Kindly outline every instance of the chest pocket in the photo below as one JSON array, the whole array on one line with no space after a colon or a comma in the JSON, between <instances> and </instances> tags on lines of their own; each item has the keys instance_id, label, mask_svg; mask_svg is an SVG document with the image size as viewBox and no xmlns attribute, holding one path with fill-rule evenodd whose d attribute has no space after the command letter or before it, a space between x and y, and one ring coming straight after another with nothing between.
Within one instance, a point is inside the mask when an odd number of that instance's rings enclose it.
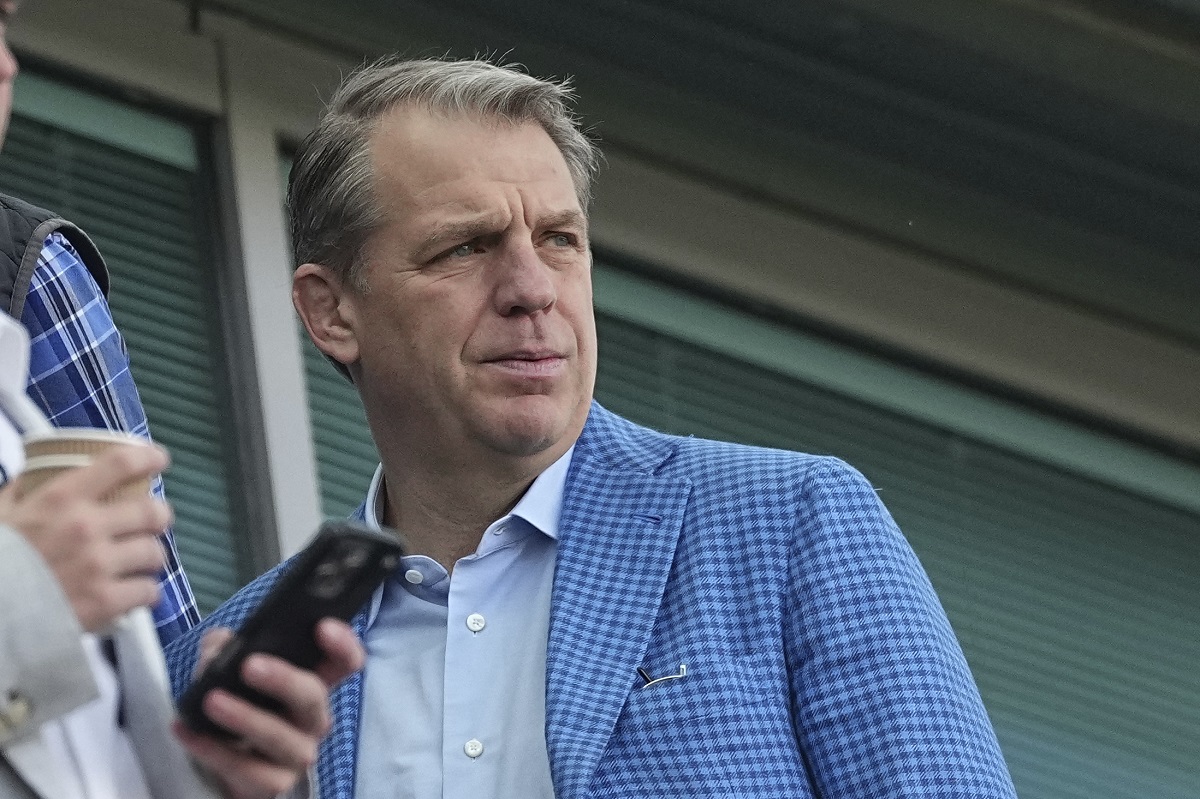
<instances>
[{"instance_id":1,"label":"chest pocket","mask_svg":"<svg viewBox=\"0 0 1200 799\"><path fill-rule=\"evenodd\" d=\"M760 797L806 799L812 796L809 780L798 749L788 709L786 678L769 657L719 655L670 658L656 657L645 668L652 678L678 672L680 663L687 665L686 676L631 689L587 794L590 799L661 795L665 784L678 796Z\"/></svg>"},{"instance_id":2,"label":"chest pocket","mask_svg":"<svg viewBox=\"0 0 1200 799\"><path fill-rule=\"evenodd\" d=\"M676 661L660 657L653 659L645 670L654 682L644 685L641 677L637 678L618 720L616 730L629 725L652 728L697 722L709 718L731 719L750 707L771 704L786 708L785 678L775 673L764 657L753 655L699 655L679 657ZM685 667L684 675L669 679L661 679L679 673Z\"/></svg>"}]
</instances>

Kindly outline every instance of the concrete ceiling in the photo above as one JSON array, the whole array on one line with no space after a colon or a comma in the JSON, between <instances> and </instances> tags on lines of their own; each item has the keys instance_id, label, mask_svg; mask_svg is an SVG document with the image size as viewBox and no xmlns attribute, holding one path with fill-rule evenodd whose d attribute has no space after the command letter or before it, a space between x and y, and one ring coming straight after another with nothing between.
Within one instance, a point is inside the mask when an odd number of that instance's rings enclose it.
<instances>
[{"instance_id":1,"label":"concrete ceiling","mask_svg":"<svg viewBox=\"0 0 1200 799\"><path fill-rule=\"evenodd\" d=\"M669 0L585 0L568 5L552 0L363 0L335 3L306 0L194 0L192 6L234 14L293 37L359 58L398 51L410 54L504 54L538 74L575 76L582 114L609 144L722 189L919 250L1136 323L1200 346L1200 224L1200 0L1137 3L1120 0Z\"/></svg>"}]
</instances>

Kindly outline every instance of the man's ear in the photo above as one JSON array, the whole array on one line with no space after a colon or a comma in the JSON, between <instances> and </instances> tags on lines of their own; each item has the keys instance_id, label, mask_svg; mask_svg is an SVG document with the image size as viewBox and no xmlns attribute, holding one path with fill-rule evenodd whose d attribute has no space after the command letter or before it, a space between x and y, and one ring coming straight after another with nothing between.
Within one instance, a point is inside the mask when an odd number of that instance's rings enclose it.
<instances>
[{"instance_id":1,"label":"man's ear","mask_svg":"<svg viewBox=\"0 0 1200 799\"><path fill-rule=\"evenodd\" d=\"M356 329L356 309L352 289L332 270L322 265L307 263L297 268L293 276L293 303L311 339L320 351L341 364L348 366L358 360L359 352Z\"/></svg>"}]
</instances>

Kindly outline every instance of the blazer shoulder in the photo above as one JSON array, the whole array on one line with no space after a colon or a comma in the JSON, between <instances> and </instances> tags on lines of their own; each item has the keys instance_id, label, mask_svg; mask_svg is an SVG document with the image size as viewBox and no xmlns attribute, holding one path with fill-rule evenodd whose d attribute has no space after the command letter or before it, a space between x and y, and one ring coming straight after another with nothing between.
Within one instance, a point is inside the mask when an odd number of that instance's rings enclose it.
<instances>
[{"instance_id":1,"label":"blazer shoulder","mask_svg":"<svg viewBox=\"0 0 1200 799\"><path fill-rule=\"evenodd\" d=\"M855 468L843 460L834 456L702 438L673 436L675 455L670 464L690 476L720 480L731 479L738 475L759 479L787 480L798 486L831 482L866 483L866 478Z\"/></svg>"},{"instance_id":2,"label":"blazer shoulder","mask_svg":"<svg viewBox=\"0 0 1200 799\"><path fill-rule=\"evenodd\" d=\"M709 471L748 466L769 469L805 470L826 457L792 451L662 432L627 419L594 403L577 446L577 451L600 457L614 464L652 471L667 469L682 471L693 469ZM840 463L835 457L828 459Z\"/></svg>"}]
</instances>

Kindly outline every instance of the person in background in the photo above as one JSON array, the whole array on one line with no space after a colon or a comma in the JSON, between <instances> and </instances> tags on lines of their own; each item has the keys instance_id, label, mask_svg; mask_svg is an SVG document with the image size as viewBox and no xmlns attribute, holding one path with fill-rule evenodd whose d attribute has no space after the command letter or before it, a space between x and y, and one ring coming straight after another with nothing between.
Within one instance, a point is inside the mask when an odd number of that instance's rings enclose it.
<instances>
[{"instance_id":1,"label":"person in background","mask_svg":"<svg viewBox=\"0 0 1200 799\"><path fill-rule=\"evenodd\" d=\"M245 679L284 704L283 715L266 712L221 691L206 698L206 713L239 736L237 742L220 741L185 730L173 718L160 642L180 635L199 618L168 531L171 515L156 477L156 495L109 500L111 489L132 479L159 475L168 459L159 447L126 445L18 498L21 446L18 430L0 416L0 566L0 797L55 799L195 799L219 795L232 799L309 793L307 773L330 723L328 689L361 665L363 650L346 624L323 621L319 637L326 659L314 673L273 658L257 657L244 670ZM145 417L129 371L128 358L105 301L108 276L97 249L76 226L13 197L0 197L0 327L5 385L28 383L29 396L56 425L107 427L147 435ZM6 43L7 27L18 9L15 0L0 0L0 140L10 116L17 64ZM219 629L204 639L209 658L230 633ZM155 610L158 633L147 609Z\"/></svg>"},{"instance_id":2,"label":"person in background","mask_svg":"<svg viewBox=\"0 0 1200 799\"><path fill-rule=\"evenodd\" d=\"M361 665L362 650L347 626L326 619L319 638L328 659L316 675L272 659L263 658L245 673L248 681L285 704L287 719L224 696L209 696L208 713L242 738L234 745L184 731L174 719L161 648L147 609L158 595L156 574L164 561L157 537L172 515L167 503L150 495L112 494L121 485L158 474L168 464L165 451L151 444L113 447L86 465L20 494L20 436L5 414L0 413L0 473L7 479L0 491L0 797L55 799L208 799L219 795L234 799L276 796L292 788L314 763L317 743L329 727L327 688ZM21 371L28 338L13 319L0 314L0 342L5 347L0 369ZM229 633L221 630L205 640L210 653ZM21 382L25 374L0 373L3 386Z\"/></svg>"},{"instance_id":3,"label":"person in background","mask_svg":"<svg viewBox=\"0 0 1200 799\"><path fill-rule=\"evenodd\" d=\"M150 438L146 416L131 373L124 341L113 320L106 298L109 284L106 266L97 248L81 229L54 214L3 193L0 186L0 310L19 320L28 331L31 342L29 395L56 427L93 427L123 431ZM159 580L160 596L152 609L160 637L165 645L201 619L190 586L182 569L170 528L158 538L165 557ZM0 54L0 147L11 115L13 82L18 64L5 43ZM5 0L0 3L0 23L5 30L18 11L16 0ZM156 496L163 497L162 479L156 476L152 487Z\"/></svg>"},{"instance_id":4,"label":"person in background","mask_svg":"<svg viewBox=\"0 0 1200 799\"><path fill-rule=\"evenodd\" d=\"M596 797L763 797L1011 799L1015 790L963 654L924 571L866 478L837 459L661 434L612 414L593 400L597 358L587 206L598 154L572 117L565 86L482 61L417 60L380 62L347 78L295 158L289 190L295 264L292 298L313 342L355 383L382 461L357 516L401 532L411 552L354 624L366 641L366 668L334 693L335 725L318 761L322 796L328 799ZM200 633L209 624L235 624L256 606L280 574L278 569L255 581L166 651L177 691L191 675Z\"/></svg>"}]
</instances>

